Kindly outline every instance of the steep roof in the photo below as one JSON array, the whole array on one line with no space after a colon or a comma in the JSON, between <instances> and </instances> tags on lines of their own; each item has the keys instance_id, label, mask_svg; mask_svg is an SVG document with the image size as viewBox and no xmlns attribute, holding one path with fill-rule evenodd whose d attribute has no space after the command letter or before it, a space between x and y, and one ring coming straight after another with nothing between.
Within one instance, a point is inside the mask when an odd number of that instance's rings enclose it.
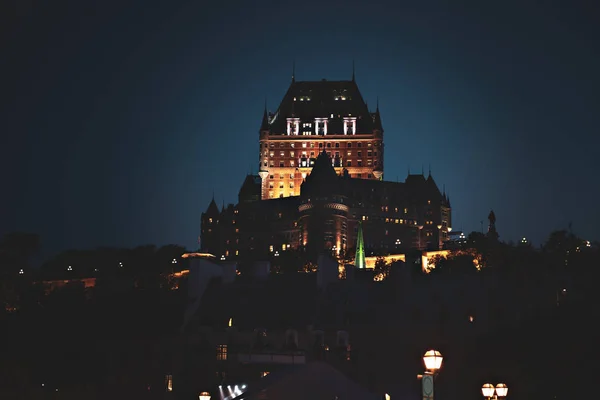
<instances>
[{"instance_id":1,"label":"steep roof","mask_svg":"<svg viewBox=\"0 0 600 400\"><path fill-rule=\"evenodd\" d=\"M291 399L332 399L336 398L352 400L357 399L365 400L382 398L382 396L370 392L362 386L351 380L341 372L329 364L317 361L303 365L290 367L261 379L255 385L251 385L248 391L238 396L234 399L278 399L282 398Z\"/></svg>"},{"instance_id":2,"label":"steep roof","mask_svg":"<svg viewBox=\"0 0 600 400\"><path fill-rule=\"evenodd\" d=\"M246 177L240 189L238 194L238 198L239 202L243 202L250 201L260 200L261 196L261 180L259 176L250 174L246 176Z\"/></svg>"},{"instance_id":3,"label":"steep roof","mask_svg":"<svg viewBox=\"0 0 600 400\"><path fill-rule=\"evenodd\" d=\"M216 214L218 217L219 213L219 210L214 198L214 195L207 209L206 214L207 215L215 216Z\"/></svg>"},{"instance_id":4,"label":"steep roof","mask_svg":"<svg viewBox=\"0 0 600 400\"><path fill-rule=\"evenodd\" d=\"M369 111L356 83L352 81L329 81L324 79L320 81L293 81L281 102L277 111L270 120L270 133L286 133L286 119L292 117L307 121L312 121L316 118L329 118L328 132L343 133L343 117L351 116L357 118L357 133L372 133L374 126L374 117Z\"/></svg>"},{"instance_id":5,"label":"steep roof","mask_svg":"<svg viewBox=\"0 0 600 400\"><path fill-rule=\"evenodd\" d=\"M325 150L320 153L315 161L314 165L310 174L302 185L301 193L310 195L314 193L325 192L333 194L339 189L339 182L340 178L335 171L331 159Z\"/></svg>"}]
</instances>

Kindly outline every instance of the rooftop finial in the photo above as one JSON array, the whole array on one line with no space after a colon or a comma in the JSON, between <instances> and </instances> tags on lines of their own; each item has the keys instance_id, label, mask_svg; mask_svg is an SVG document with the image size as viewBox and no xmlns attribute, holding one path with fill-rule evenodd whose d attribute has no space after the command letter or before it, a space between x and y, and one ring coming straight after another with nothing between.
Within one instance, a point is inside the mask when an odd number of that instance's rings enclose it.
<instances>
[{"instance_id":1,"label":"rooftop finial","mask_svg":"<svg viewBox=\"0 0 600 400\"><path fill-rule=\"evenodd\" d=\"M355 79L355 62L353 59L352 64L352 80L354 83Z\"/></svg>"},{"instance_id":2,"label":"rooftop finial","mask_svg":"<svg viewBox=\"0 0 600 400\"><path fill-rule=\"evenodd\" d=\"M429 164L429 176L431 176L431 164Z\"/></svg>"},{"instance_id":3,"label":"rooftop finial","mask_svg":"<svg viewBox=\"0 0 600 400\"><path fill-rule=\"evenodd\" d=\"M293 60L292 76L292 81L294 84L295 80L295 60Z\"/></svg>"},{"instance_id":4,"label":"rooftop finial","mask_svg":"<svg viewBox=\"0 0 600 400\"><path fill-rule=\"evenodd\" d=\"M379 98L377 95L376 107L376 111L379 112Z\"/></svg>"}]
</instances>

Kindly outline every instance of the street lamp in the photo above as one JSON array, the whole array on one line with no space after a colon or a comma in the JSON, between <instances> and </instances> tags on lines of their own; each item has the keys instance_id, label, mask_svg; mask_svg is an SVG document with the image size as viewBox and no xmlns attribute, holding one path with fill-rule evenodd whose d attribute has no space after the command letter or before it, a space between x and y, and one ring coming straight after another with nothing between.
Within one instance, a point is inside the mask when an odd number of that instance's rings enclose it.
<instances>
[{"instance_id":1,"label":"street lamp","mask_svg":"<svg viewBox=\"0 0 600 400\"><path fill-rule=\"evenodd\" d=\"M434 389L433 382L434 378L441 367L442 366L443 358L440 352L436 350L428 350L423 357L423 361L426 369L423 375L418 375L418 377L422 382L422 396L423 400L433 400L434 396Z\"/></svg>"},{"instance_id":2,"label":"street lamp","mask_svg":"<svg viewBox=\"0 0 600 400\"><path fill-rule=\"evenodd\" d=\"M427 371L434 374L441 368L443 357L439 351L435 350L428 350L423 357L423 360Z\"/></svg>"},{"instance_id":3,"label":"street lamp","mask_svg":"<svg viewBox=\"0 0 600 400\"><path fill-rule=\"evenodd\" d=\"M485 398L489 400L494 399L494 400L501 399L506 397L508 392L508 388L506 384L500 383L495 386L491 383L487 383L482 386L482 393Z\"/></svg>"},{"instance_id":4,"label":"street lamp","mask_svg":"<svg viewBox=\"0 0 600 400\"><path fill-rule=\"evenodd\" d=\"M211 399L211 395L207 392L201 392L199 396L199 400L209 400Z\"/></svg>"}]
</instances>

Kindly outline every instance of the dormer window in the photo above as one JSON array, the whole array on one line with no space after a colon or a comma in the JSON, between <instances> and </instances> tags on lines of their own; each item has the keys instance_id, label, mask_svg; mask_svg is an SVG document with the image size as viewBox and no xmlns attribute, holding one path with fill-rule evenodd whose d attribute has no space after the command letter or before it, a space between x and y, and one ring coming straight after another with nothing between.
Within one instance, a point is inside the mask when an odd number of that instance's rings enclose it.
<instances>
[{"instance_id":1,"label":"dormer window","mask_svg":"<svg viewBox=\"0 0 600 400\"><path fill-rule=\"evenodd\" d=\"M327 135L327 122L328 122L326 118L316 118L315 121L315 133L318 135Z\"/></svg>"},{"instance_id":2,"label":"dormer window","mask_svg":"<svg viewBox=\"0 0 600 400\"><path fill-rule=\"evenodd\" d=\"M356 117L345 117L344 120L344 134L347 135L354 135L356 132Z\"/></svg>"},{"instance_id":3,"label":"dormer window","mask_svg":"<svg viewBox=\"0 0 600 400\"><path fill-rule=\"evenodd\" d=\"M298 118L288 118L287 121L287 135L298 135L299 129L299 125L300 123Z\"/></svg>"},{"instance_id":4,"label":"dormer window","mask_svg":"<svg viewBox=\"0 0 600 400\"><path fill-rule=\"evenodd\" d=\"M306 122L302 124L303 132L302 134L305 135L311 135L312 133L312 123L308 122L307 124Z\"/></svg>"}]
</instances>

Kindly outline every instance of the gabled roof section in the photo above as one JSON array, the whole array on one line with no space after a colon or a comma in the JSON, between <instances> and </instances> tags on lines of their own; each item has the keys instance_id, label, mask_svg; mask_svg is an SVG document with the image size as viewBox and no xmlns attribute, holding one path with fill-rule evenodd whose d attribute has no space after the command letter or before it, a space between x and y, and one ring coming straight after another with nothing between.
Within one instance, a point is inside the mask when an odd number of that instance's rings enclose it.
<instances>
[{"instance_id":1,"label":"gabled roof section","mask_svg":"<svg viewBox=\"0 0 600 400\"><path fill-rule=\"evenodd\" d=\"M238 194L238 199L240 203L250 201L260 200L261 194L261 178L257 175L248 174L246 177L242 185Z\"/></svg>"},{"instance_id":2,"label":"gabled roof section","mask_svg":"<svg viewBox=\"0 0 600 400\"><path fill-rule=\"evenodd\" d=\"M207 215L214 216L218 216L219 214L219 210L214 198L214 195L207 209L206 214Z\"/></svg>"},{"instance_id":3,"label":"gabled roof section","mask_svg":"<svg viewBox=\"0 0 600 400\"><path fill-rule=\"evenodd\" d=\"M303 183L301 189L301 194L306 195L310 195L320 193L327 193L338 194L336 192L339 187L339 182L340 178L335 171L331 159L325 151L319 154L309 175Z\"/></svg>"},{"instance_id":4,"label":"gabled roof section","mask_svg":"<svg viewBox=\"0 0 600 400\"><path fill-rule=\"evenodd\" d=\"M357 118L357 133L373 133L374 121L356 83L352 80L344 81L329 81L324 79L320 81L292 81L277 111L270 122L270 132L275 133L286 133L286 118L298 118L302 121L312 121L316 118L326 118L343 121L343 117L353 116Z\"/></svg>"}]
</instances>

